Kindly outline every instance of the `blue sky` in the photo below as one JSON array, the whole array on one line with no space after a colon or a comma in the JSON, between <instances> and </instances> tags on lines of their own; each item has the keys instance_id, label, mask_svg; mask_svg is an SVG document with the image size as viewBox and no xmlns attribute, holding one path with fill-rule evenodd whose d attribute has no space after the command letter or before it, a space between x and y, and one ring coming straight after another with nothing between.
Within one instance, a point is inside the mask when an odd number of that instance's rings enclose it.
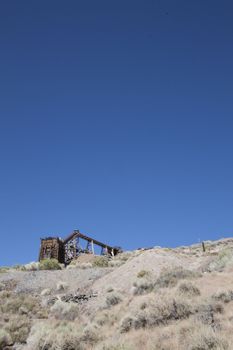
<instances>
[{"instance_id":1,"label":"blue sky","mask_svg":"<svg viewBox=\"0 0 233 350\"><path fill-rule=\"evenodd\" d=\"M233 3L229 0L215 1L211 0L117 1L88 0L84 1L43 1L14 0L1 2L0 9L0 255L0 265L7 265L37 260L40 238L49 235L67 236L74 228L112 245L119 245L126 249L157 245L172 246L188 244L202 240L232 236L233 230L233 136Z\"/></svg>"}]
</instances>

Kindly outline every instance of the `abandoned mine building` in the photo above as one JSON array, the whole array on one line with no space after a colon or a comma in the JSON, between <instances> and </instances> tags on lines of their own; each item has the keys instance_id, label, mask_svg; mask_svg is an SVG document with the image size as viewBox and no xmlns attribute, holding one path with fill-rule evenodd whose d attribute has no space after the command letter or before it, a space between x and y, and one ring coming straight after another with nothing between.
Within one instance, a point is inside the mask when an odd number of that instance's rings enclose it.
<instances>
[{"instance_id":1,"label":"abandoned mine building","mask_svg":"<svg viewBox=\"0 0 233 350\"><path fill-rule=\"evenodd\" d=\"M101 255L108 255L115 256L121 251L121 247L113 247L98 241L79 232L79 230L74 230L69 236L63 239L56 237L52 237L42 238L41 241L39 257L39 261L46 259L57 259L60 263L69 264L70 262L81 254L95 254L95 245L101 249ZM85 248L82 246L85 245Z\"/></svg>"}]
</instances>

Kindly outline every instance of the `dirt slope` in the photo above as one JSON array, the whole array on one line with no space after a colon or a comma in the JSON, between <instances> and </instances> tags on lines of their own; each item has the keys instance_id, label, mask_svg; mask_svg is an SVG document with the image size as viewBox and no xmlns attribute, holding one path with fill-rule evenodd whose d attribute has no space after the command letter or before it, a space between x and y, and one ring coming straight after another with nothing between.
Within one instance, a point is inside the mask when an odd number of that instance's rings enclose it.
<instances>
[{"instance_id":1,"label":"dirt slope","mask_svg":"<svg viewBox=\"0 0 233 350\"><path fill-rule=\"evenodd\" d=\"M87 350L91 349L102 350L177 350L233 350L233 337L232 333L233 319L233 239L224 239L216 242L206 242L206 252L202 251L202 245L198 244L187 247L146 249L123 253L111 259L88 256L82 256L66 269L51 271L37 271L38 263L0 271L0 350Z\"/></svg>"}]
</instances>

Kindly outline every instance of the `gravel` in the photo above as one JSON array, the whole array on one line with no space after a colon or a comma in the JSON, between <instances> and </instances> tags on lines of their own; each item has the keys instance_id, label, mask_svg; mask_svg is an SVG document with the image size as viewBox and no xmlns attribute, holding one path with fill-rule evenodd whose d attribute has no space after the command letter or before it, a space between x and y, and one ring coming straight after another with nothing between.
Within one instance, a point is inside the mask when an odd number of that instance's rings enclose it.
<instances>
[{"instance_id":1,"label":"gravel","mask_svg":"<svg viewBox=\"0 0 233 350\"><path fill-rule=\"evenodd\" d=\"M26 292L39 293L44 289L49 288L52 290L56 290L57 285L58 281L61 281L67 283L69 292L75 291L79 289L85 290L93 284L93 282L112 271L112 269L108 268L93 268L84 270L80 269L70 269L51 271L13 271L5 273L0 275L0 282L7 281L15 281L16 286L14 290L15 292L20 293Z\"/></svg>"}]
</instances>

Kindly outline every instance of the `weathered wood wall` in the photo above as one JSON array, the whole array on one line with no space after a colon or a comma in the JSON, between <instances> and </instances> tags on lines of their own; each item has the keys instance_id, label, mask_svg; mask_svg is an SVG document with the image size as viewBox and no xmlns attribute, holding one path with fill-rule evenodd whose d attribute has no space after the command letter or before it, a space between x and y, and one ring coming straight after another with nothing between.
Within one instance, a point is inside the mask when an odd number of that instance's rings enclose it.
<instances>
[{"instance_id":1,"label":"weathered wood wall","mask_svg":"<svg viewBox=\"0 0 233 350\"><path fill-rule=\"evenodd\" d=\"M64 258L64 243L59 238L49 237L50 238L41 239L41 243L40 250L39 259L40 261L44 259L53 259L51 258L57 259L60 263L64 263L65 259Z\"/></svg>"}]
</instances>

